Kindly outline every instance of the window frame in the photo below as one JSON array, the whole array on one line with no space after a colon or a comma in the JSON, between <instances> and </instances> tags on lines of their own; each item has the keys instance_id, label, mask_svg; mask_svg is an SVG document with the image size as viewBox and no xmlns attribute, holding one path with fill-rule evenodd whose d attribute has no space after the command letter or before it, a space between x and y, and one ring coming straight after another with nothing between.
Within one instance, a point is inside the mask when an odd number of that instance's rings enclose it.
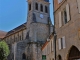
<instances>
[{"instance_id":1,"label":"window frame","mask_svg":"<svg viewBox=\"0 0 80 60\"><path fill-rule=\"evenodd\" d=\"M48 13L48 8L49 7L45 6L45 13Z\"/></svg>"},{"instance_id":2,"label":"window frame","mask_svg":"<svg viewBox=\"0 0 80 60\"><path fill-rule=\"evenodd\" d=\"M38 3L36 1L35 6L35 10L38 10Z\"/></svg>"},{"instance_id":3,"label":"window frame","mask_svg":"<svg viewBox=\"0 0 80 60\"><path fill-rule=\"evenodd\" d=\"M29 3L29 12L31 9L31 3Z\"/></svg>"},{"instance_id":4,"label":"window frame","mask_svg":"<svg viewBox=\"0 0 80 60\"><path fill-rule=\"evenodd\" d=\"M44 5L40 4L40 11L43 12L43 6Z\"/></svg>"}]
</instances>

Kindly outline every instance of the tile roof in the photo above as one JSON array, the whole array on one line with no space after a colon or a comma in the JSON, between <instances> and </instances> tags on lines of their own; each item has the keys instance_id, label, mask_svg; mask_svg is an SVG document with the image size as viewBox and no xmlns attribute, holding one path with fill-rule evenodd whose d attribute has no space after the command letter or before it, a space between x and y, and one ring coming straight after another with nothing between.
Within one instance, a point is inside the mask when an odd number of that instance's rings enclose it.
<instances>
[{"instance_id":1,"label":"tile roof","mask_svg":"<svg viewBox=\"0 0 80 60\"><path fill-rule=\"evenodd\" d=\"M0 39L6 37L4 36L8 33L7 32L0 30Z\"/></svg>"},{"instance_id":2,"label":"tile roof","mask_svg":"<svg viewBox=\"0 0 80 60\"><path fill-rule=\"evenodd\" d=\"M24 28L26 28L26 22L21 25L9 31L6 35L7 36L14 33L15 32L16 32Z\"/></svg>"}]
</instances>

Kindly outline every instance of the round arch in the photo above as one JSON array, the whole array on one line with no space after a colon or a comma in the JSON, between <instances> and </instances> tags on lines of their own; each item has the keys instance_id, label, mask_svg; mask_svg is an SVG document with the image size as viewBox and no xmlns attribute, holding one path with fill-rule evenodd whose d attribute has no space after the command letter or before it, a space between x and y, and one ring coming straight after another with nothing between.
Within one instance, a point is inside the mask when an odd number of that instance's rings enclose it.
<instances>
[{"instance_id":1,"label":"round arch","mask_svg":"<svg viewBox=\"0 0 80 60\"><path fill-rule=\"evenodd\" d=\"M69 51L68 56L68 60L80 60L80 52L76 46L72 46Z\"/></svg>"},{"instance_id":2,"label":"round arch","mask_svg":"<svg viewBox=\"0 0 80 60\"><path fill-rule=\"evenodd\" d=\"M58 55L57 58L57 60L62 60L62 59L61 55Z\"/></svg>"},{"instance_id":3,"label":"round arch","mask_svg":"<svg viewBox=\"0 0 80 60\"><path fill-rule=\"evenodd\" d=\"M22 59L25 60L26 60L26 56L24 52L22 55Z\"/></svg>"}]
</instances>

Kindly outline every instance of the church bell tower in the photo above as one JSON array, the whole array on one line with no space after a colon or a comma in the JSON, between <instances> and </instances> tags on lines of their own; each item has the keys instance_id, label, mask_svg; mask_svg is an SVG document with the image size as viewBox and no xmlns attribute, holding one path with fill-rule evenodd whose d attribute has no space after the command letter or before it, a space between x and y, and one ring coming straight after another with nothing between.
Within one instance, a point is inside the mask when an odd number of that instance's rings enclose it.
<instances>
[{"instance_id":1,"label":"church bell tower","mask_svg":"<svg viewBox=\"0 0 80 60\"><path fill-rule=\"evenodd\" d=\"M41 46L47 39L50 33L50 27L49 29L50 25L50 19L49 4L49 0L27 0L28 4L28 11L27 26L27 35L26 39L28 40L27 45L27 59L30 60L42 60L40 59L39 58L41 55Z\"/></svg>"},{"instance_id":2,"label":"church bell tower","mask_svg":"<svg viewBox=\"0 0 80 60\"><path fill-rule=\"evenodd\" d=\"M48 18L50 17L49 8L49 0L28 0L28 21L27 21L29 26L30 22L31 23L35 22L40 23L48 24Z\"/></svg>"}]
</instances>

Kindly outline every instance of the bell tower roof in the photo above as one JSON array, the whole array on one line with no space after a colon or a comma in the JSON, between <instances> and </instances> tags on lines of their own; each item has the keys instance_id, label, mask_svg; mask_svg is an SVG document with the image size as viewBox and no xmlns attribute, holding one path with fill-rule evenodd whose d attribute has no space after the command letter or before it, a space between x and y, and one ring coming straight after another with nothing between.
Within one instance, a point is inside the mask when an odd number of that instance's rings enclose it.
<instances>
[{"instance_id":1,"label":"bell tower roof","mask_svg":"<svg viewBox=\"0 0 80 60\"><path fill-rule=\"evenodd\" d=\"M49 2L49 0L45 0L43 1Z\"/></svg>"}]
</instances>

